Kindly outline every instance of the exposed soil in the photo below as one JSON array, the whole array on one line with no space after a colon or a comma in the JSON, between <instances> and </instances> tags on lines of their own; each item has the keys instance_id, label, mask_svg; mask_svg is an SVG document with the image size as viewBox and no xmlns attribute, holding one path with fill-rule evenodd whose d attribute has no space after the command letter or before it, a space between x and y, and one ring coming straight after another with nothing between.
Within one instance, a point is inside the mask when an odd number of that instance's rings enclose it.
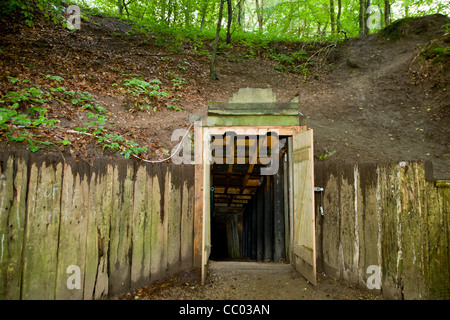
<instances>
[{"instance_id":1,"label":"exposed soil","mask_svg":"<svg viewBox=\"0 0 450 320\"><path fill-rule=\"evenodd\" d=\"M156 39L142 34L124 35L132 26L111 18L96 16L82 22L81 30L73 32L38 16L32 28L26 26L16 17L0 17L0 96L17 88L8 81L7 76L26 79L45 88L60 85L42 77L49 74L64 77L63 85L70 90L91 92L97 102L107 110L110 123L107 130L118 133L150 149L142 156L147 159L160 159L174 146L170 136L175 129L189 127L189 114L206 114L208 101L226 101L242 87L272 88L282 102L298 97L301 112L308 118L307 126L314 129L315 155L319 156L328 151L336 151L328 160L359 162L387 162L403 160L432 160L436 178L450 179L449 158L449 70L450 60L447 55L437 62L434 57L421 55L422 50L434 45L448 46L449 36L441 26L449 22L449 17L436 15L410 20L406 23L395 25L381 36L377 34L347 40L335 47L322 45L308 47L308 55L312 56L306 80L303 75L282 73L275 70L278 63L262 52L256 56L242 58L247 49L239 45L219 55L218 62L219 81L209 80L209 61L207 57L194 54L190 45L186 44L183 53L173 54L155 43ZM87 120L86 111L75 108L69 103L59 105L54 103L48 105L49 116L60 119L59 128L35 132L38 136L53 140L69 139L72 144L68 147L53 147L44 152L60 151L69 148L74 156L89 161L100 155L119 156L105 150L91 137L67 132ZM122 81L124 74L135 74L147 80L158 79L162 82L161 87L171 95L154 103L156 112L130 111L134 102L112 84ZM296 51L304 45L297 43L273 43L272 48L280 52ZM172 71L188 81L179 89L174 88L168 75ZM8 143L4 135L0 135L2 146L8 148L27 147L14 143ZM165 108L174 99L181 99L175 103L183 111L175 111ZM317 52L327 52L321 59Z\"/></svg>"},{"instance_id":2,"label":"exposed soil","mask_svg":"<svg viewBox=\"0 0 450 320\"><path fill-rule=\"evenodd\" d=\"M204 286L200 285L198 270L194 269L179 273L163 281L155 282L145 287L137 289L131 292L114 298L120 300L381 300L380 296L368 290L365 291L345 284L323 273L318 274L317 285L314 286L293 270L290 264L281 263L249 262L222 262L210 261L209 273Z\"/></svg>"}]
</instances>

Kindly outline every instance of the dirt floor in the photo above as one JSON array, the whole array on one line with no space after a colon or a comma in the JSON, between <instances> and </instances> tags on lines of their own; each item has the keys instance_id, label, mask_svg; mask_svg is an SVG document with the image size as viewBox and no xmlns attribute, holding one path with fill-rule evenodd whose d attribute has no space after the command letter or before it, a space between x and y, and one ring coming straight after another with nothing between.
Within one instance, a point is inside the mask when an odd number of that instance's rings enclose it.
<instances>
[{"instance_id":1,"label":"dirt floor","mask_svg":"<svg viewBox=\"0 0 450 320\"><path fill-rule=\"evenodd\" d=\"M111 18L94 16L82 22L81 30L73 32L38 16L32 28L26 27L13 17L0 17L0 96L18 88L9 82L7 76L25 79L44 88L63 85L69 90L90 92L98 103L108 111L108 131L118 133L150 149L141 157L154 160L164 158L177 142L170 141L174 129L189 128L189 114L206 114L208 101L226 101L241 88L273 88L281 101L289 101L296 96L299 100L299 109L307 118L307 126L314 129L315 153L317 157L333 153L324 161L371 162L385 162L431 160L436 178L450 179L449 155L449 119L450 58L446 56L436 64L432 56L425 57L421 52L433 45L448 46L449 36L442 27L450 19L440 14L411 20L406 24L395 25L389 32L350 39L336 46L331 44L314 46L297 43L277 43L269 45L274 51L287 53L308 47L309 62L307 76L277 71L278 62L263 52L249 57L246 48L238 44L218 55L218 81L209 80L209 60L207 56L194 54L189 44L179 53L168 52L170 38L163 46L155 44L159 40L143 34L125 35L133 28L129 25ZM56 99L48 107L48 116L59 119L58 128L37 132L38 136L56 140L69 139L71 146L49 147L46 152L59 152L68 147L74 156L90 162L99 155L117 156L96 143L96 139L68 131L86 121L86 110L77 109L69 103L56 104ZM145 80L160 79L161 87L171 95L156 102L154 111L147 112L141 111L130 112L136 102L118 88L125 75L142 76ZM170 75L175 73L187 81L181 88L173 88ZM0 135L0 143L7 148L17 148L20 144L7 142L5 136ZM60 75L64 80L61 84L49 81L44 75ZM168 104L174 104L183 111L168 110Z\"/></svg>"},{"instance_id":2,"label":"dirt floor","mask_svg":"<svg viewBox=\"0 0 450 320\"><path fill-rule=\"evenodd\" d=\"M282 263L252 262L214 261L209 262L209 273L204 286L200 285L200 275L195 269L179 273L167 279L114 298L120 300L380 300L381 296L367 290L362 290L345 284L322 273L318 274L316 287L312 285L304 278L294 271L290 264Z\"/></svg>"}]
</instances>

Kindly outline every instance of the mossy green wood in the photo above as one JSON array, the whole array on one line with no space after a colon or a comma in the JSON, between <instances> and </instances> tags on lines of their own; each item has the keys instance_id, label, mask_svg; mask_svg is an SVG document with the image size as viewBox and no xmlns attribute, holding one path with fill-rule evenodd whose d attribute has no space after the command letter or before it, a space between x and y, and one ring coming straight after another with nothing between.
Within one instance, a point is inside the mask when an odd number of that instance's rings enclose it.
<instances>
[{"instance_id":1,"label":"mossy green wood","mask_svg":"<svg viewBox=\"0 0 450 320\"><path fill-rule=\"evenodd\" d=\"M132 250L131 283L133 287L142 286L150 282L150 267L151 241L150 237L151 233L151 203L152 197L148 196L152 193L152 185L151 166L142 164L136 166L136 171L134 185L133 225L132 232Z\"/></svg>"},{"instance_id":2,"label":"mossy green wood","mask_svg":"<svg viewBox=\"0 0 450 320\"><path fill-rule=\"evenodd\" d=\"M122 293L130 288L131 279L130 275L131 263L131 241L132 221L134 182L134 167L132 162L121 161L114 165L114 171L113 175L114 179L113 190L113 210L111 216L111 225L109 259L110 294L117 294Z\"/></svg>"},{"instance_id":3,"label":"mossy green wood","mask_svg":"<svg viewBox=\"0 0 450 320\"><path fill-rule=\"evenodd\" d=\"M22 267L22 256L26 205L27 181L28 167L27 169L26 160L21 157L8 156L4 162L4 170L0 165L0 266L0 278L3 282L0 286L0 299L16 300L20 299L20 295Z\"/></svg>"},{"instance_id":4,"label":"mossy green wood","mask_svg":"<svg viewBox=\"0 0 450 320\"><path fill-rule=\"evenodd\" d=\"M30 171L27 210L24 256L24 261L22 293L22 299L43 300L55 300L55 293L58 250L60 215L60 208L63 164L58 160L51 164L45 161L41 163L32 163Z\"/></svg>"},{"instance_id":5,"label":"mossy green wood","mask_svg":"<svg viewBox=\"0 0 450 320\"><path fill-rule=\"evenodd\" d=\"M168 249L167 253L168 265L168 273L171 274L178 270L180 265L181 235L181 189L182 167L183 166L170 164L170 182L168 179L170 194L169 205L164 209L166 210L165 215L168 214L168 228L167 232Z\"/></svg>"},{"instance_id":6,"label":"mossy green wood","mask_svg":"<svg viewBox=\"0 0 450 320\"><path fill-rule=\"evenodd\" d=\"M210 127L214 127L231 126L229 127L238 126L297 126L304 125L305 123L304 119L297 116L264 115L224 115L222 116L208 116L204 122L206 126Z\"/></svg>"},{"instance_id":7,"label":"mossy green wood","mask_svg":"<svg viewBox=\"0 0 450 320\"><path fill-rule=\"evenodd\" d=\"M110 221L112 212L113 200L113 175L114 169L112 164L102 164L105 173L101 173L100 170L93 170L90 180L89 197L89 211L87 233L86 267L85 274L84 297L86 300L107 298L109 291L109 277L108 272L110 232Z\"/></svg>"},{"instance_id":8,"label":"mossy green wood","mask_svg":"<svg viewBox=\"0 0 450 320\"><path fill-rule=\"evenodd\" d=\"M59 234L58 259L58 263L55 298L66 300L80 300L83 298L84 284L83 280L85 272L86 244L86 233L89 210L89 192L88 175L83 175L79 174L84 170L79 170L82 165L88 166L85 162L78 163L74 162L70 164L65 163L64 168L62 185L60 229ZM69 288L67 281L71 277L69 281L72 285L76 282L74 278L79 277L80 288ZM78 270L67 272L69 266L76 266L80 268L78 274Z\"/></svg>"}]
</instances>

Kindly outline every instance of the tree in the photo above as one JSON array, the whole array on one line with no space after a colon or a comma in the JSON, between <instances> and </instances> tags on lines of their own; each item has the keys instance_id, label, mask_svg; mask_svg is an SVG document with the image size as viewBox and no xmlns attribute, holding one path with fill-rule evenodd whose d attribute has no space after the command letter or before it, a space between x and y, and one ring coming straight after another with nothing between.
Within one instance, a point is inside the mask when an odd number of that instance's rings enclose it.
<instances>
[{"instance_id":1,"label":"tree","mask_svg":"<svg viewBox=\"0 0 450 320\"><path fill-rule=\"evenodd\" d=\"M367 26L367 21L368 17L367 14L367 10L369 3L369 1L367 0L359 0L359 33L360 35L369 33L369 30Z\"/></svg>"},{"instance_id":2,"label":"tree","mask_svg":"<svg viewBox=\"0 0 450 320\"><path fill-rule=\"evenodd\" d=\"M390 25L391 21L391 5L389 0L385 0L384 3L384 25L386 26Z\"/></svg>"},{"instance_id":3,"label":"tree","mask_svg":"<svg viewBox=\"0 0 450 320\"><path fill-rule=\"evenodd\" d=\"M233 17L232 2L231 0L227 0L228 22L227 20L227 32L226 43L229 44L231 43L231 26Z\"/></svg>"},{"instance_id":4,"label":"tree","mask_svg":"<svg viewBox=\"0 0 450 320\"><path fill-rule=\"evenodd\" d=\"M263 28L264 18L263 12L264 6L264 0L261 0L261 5L259 4L259 0L255 0L256 10L257 17L259 29L261 32Z\"/></svg>"},{"instance_id":5,"label":"tree","mask_svg":"<svg viewBox=\"0 0 450 320\"><path fill-rule=\"evenodd\" d=\"M340 32L341 30L341 24L340 19L341 21L342 4L342 0L338 0L338 7L337 20L336 18L337 22L337 32Z\"/></svg>"},{"instance_id":6,"label":"tree","mask_svg":"<svg viewBox=\"0 0 450 320\"><path fill-rule=\"evenodd\" d=\"M226 0L221 0L220 3L218 18L217 26L216 31L215 38L213 46L213 51L211 56L210 65L210 76L212 80L219 80L216 70L216 66L217 54L218 44L220 36L221 24L223 13L224 1Z\"/></svg>"},{"instance_id":7,"label":"tree","mask_svg":"<svg viewBox=\"0 0 450 320\"><path fill-rule=\"evenodd\" d=\"M331 27L331 31L334 32L336 28L335 14L334 5L334 0L330 0L330 15Z\"/></svg>"}]
</instances>

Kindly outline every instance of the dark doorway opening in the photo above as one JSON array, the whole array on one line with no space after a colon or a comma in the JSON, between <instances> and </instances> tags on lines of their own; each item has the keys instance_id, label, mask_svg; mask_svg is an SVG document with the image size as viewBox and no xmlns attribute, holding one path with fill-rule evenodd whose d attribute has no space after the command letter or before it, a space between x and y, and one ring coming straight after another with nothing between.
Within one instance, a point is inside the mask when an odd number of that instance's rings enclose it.
<instances>
[{"instance_id":1,"label":"dark doorway opening","mask_svg":"<svg viewBox=\"0 0 450 320\"><path fill-rule=\"evenodd\" d=\"M249 156L247 151L246 164L213 164L211 174L212 178L211 207L211 260L246 260L269 261L289 261L290 209L289 200L289 169L287 153L287 138L279 138L279 148L276 155L279 161L278 170L272 175L261 175L261 168L268 165L258 163L252 164L248 163ZM247 142L246 146L252 145Z\"/></svg>"}]
</instances>

